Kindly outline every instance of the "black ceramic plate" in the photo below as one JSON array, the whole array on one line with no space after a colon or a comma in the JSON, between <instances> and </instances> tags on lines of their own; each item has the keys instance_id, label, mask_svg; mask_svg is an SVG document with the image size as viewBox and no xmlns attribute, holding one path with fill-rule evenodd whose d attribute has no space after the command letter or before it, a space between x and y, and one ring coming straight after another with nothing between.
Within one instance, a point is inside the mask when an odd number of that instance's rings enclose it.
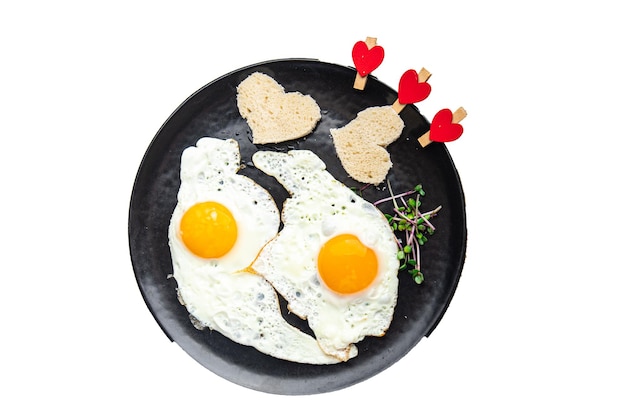
<instances>
[{"instance_id":1,"label":"black ceramic plate","mask_svg":"<svg viewBox=\"0 0 626 417\"><path fill-rule=\"evenodd\" d=\"M359 355L346 363L322 366L297 364L269 357L252 348L236 344L215 331L199 331L191 324L186 309L177 300L175 279L167 279L172 270L167 234L167 229L179 186L180 157L183 150L204 136L235 139L239 141L244 168L240 173L251 177L271 192L280 208L287 194L274 179L263 174L250 163L251 155L258 149L288 150L293 149L311 149L326 161L328 171L349 187L362 187L347 176L335 154L329 129L343 126L355 118L358 112L368 107L393 104L398 93L370 75L364 91L353 89L355 69L313 60L291 59L265 62L237 70L206 85L186 100L162 126L147 150L138 171L131 197L129 215L129 241L131 258L137 282L148 307L167 336L198 362L219 376L245 387L270 393L290 395L328 392L355 384L375 375L398 361L422 339L433 331L451 301L462 271L466 246L466 225L464 195L458 174L445 145L436 142L422 149L416 139L429 129L429 124L415 106L407 106L399 113L406 125L401 137L388 147L394 165L388 177L394 191L402 191L421 183L426 191L422 209L443 207L434 221L437 231L422 249L422 268L426 281L419 286L408 276L400 274L399 297L392 324L383 338L369 337L358 344ZM279 145L258 147L252 144L250 129L238 112L236 104L236 86L255 70L272 77L288 91L297 91L313 96L322 110L322 119L314 131L304 138ZM386 188L370 186L363 191L363 197L371 201L388 195ZM285 315L288 321L306 331L308 327L292 315Z\"/></svg>"}]
</instances>

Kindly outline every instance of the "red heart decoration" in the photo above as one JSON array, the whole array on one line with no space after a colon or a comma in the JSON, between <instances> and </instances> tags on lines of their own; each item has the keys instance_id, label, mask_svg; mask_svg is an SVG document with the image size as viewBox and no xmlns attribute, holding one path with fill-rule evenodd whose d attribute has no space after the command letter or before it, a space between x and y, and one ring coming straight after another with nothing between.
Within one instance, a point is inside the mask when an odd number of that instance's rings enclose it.
<instances>
[{"instance_id":1,"label":"red heart decoration","mask_svg":"<svg viewBox=\"0 0 626 417\"><path fill-rule=\"evenodd\" d=\"M364 41L359 41L355 43L352 52L353 61L358 72L363 78L377 68L382 62L384 58L384 50L381 46L375 45L370 49Z\"/></svg>"},{"instance_id":2,"label":"red heart decoration","mask_svg":"<svg viewBox=\"0 0 626 417\"><path fill-rule=\"evenodd\" d=\"M406 71L401 77L398 90L398 99L401 104L412 104L423 100L428 97L431 91L431 86L426 82L419 82L419 78L418 73L412 69Z\"/></svg>"},{"instance_id":3,"label":"red heart decoration","mask_svg":"<svg viewBox=\"0 0 626 417\"><path fill-rule=\"evenodd\" d=\"M453 141L459 138L463 132L463 128L462 125L452 122L453 115L450 109L442 109L434 116L430 128L430 140L434 142L448 142Z\"/></svg>"}]
</instances>

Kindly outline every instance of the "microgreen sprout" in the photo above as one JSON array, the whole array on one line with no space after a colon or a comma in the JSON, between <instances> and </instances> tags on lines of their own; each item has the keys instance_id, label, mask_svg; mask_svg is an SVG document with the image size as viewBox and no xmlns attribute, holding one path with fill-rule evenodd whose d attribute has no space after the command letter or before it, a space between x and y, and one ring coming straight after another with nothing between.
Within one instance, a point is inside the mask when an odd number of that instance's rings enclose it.
<instances>
[{"instance_id":1,"label":"microgreen sprout","mask_svg":"<svg viewBox=\"0 0 626 417\"><path fill-rule=\"evenodd\" d=\"M425 192L421 184L416 185L413 189L396 195L392 191L390 183L386 182L391 196L372 203L376 206L389 201L393 202L393 214L384 214L395 234L398 247L397 257L400 262L400 270L406 270L417 284L421 284L424 280L424 276L421 271L420 248L428 241L428 237L434 234L435 228L430 220L437 215L442 206L426 212L421 212L420 207L422 203L421 198L425 196Z\"/></svg>"}]
</instances>

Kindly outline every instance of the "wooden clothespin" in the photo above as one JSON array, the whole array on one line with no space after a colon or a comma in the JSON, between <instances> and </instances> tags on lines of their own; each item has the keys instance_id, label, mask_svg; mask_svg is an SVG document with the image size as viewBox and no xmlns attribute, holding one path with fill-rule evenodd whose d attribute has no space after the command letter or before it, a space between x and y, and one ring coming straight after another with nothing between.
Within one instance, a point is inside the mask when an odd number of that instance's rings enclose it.
<instances>
[{"instance_id":1,"label":"wooden clothespin","mask_svg":"<svg viewBox=\"0 0 626 417\"><path fill-rule=\"evenodd\" d=\"M356 42L352 50L352 57L357 73L355 78L353 87L359 90L363 90L366 84L368 75L378 67L382 62L384 58L384 49L380 46L376 45L377 41L377 38L371 37L367 37L365 42L361 41Z\"/></svg>"},{"instance_id":2,"label":"wooden clothespin","mask_svg":"<svg viewBox=\"0 0 626 417\"><path fill-rule=\"evenodd\" d=\"M419 73L412 69L406 71L401 77L399 84L397 100L393 103L392 108L399 114L407 104L414 104L427 98L431 91L431 86L427 82L431 75L429 71L424 68L422 68Z\"/></svg>"},{"instance_id":3,"label":"wooden clothespin","mask_svg":"<svg viewBox=\"0 0 626 417\"><path fill-rule=\"evenodd\" d=\"M459 138L463 132L463 127L459 124L468 114L462 106L453 113L448 109L442 109L434 116L429 130L417 140L423 148L433 142L448 142L453 141Z\"/></svg>"}]
</instances>

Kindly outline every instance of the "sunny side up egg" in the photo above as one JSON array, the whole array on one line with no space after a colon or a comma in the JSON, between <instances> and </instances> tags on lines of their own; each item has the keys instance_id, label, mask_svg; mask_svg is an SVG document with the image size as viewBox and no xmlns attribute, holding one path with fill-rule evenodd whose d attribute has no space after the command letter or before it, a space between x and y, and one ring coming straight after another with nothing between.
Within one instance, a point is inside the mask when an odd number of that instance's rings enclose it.
<instances>
[{"instance_id":1,"label":"sunny side up egg","mask_svg":"<svg viewBox=\"0 0 626 417\"><path fill-rule=\"evenodd\" d=\"M266 190L248 177L238 174L241 164L239 146L234 139L201 138L195 145L184 150L181 157L180 186L177 197L177 203L170 220L168 234L174 277L176 281L179 300L186 308L195 327L215 330L237 343L253 347L266 354L290 361L315 364L337 364L338 359L323 352L314 338L289 324L282 315L275 290L266 280L247 269L267 242L276 236L280 223L280 216L274 200ZM355 350L350 355L357 355Z\"/></svg>"},{"instance_id":2,"label":"sunny side up egg","mask_svg":"<svg viewBox=\"0 0 626 417\"><path fill-rule=\"evenodd\" d=\"M295 150L287 153L261 151L253 155L253 162L260 170L276 178L290 194L283 207L282 218L284 226L277 236L265 246L252 266L253 270L265 277L288 302L289 310L307 321L324 352L346 361L358 342L366 336L383 336L391 323L397 299L399 262L397 258L397 244L393 233L385 217L375 206L361 198L326 171L324 162L309 150Z\"/></svg>"}]
</instances>

